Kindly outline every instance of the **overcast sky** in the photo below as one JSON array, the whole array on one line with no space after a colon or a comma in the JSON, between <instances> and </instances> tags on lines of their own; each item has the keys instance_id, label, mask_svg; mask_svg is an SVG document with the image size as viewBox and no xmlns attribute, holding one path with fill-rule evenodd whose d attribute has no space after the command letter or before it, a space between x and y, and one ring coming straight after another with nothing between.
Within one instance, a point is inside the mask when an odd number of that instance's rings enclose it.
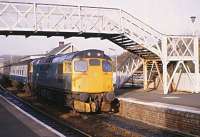
<instances>
[{"instance_id":1,"label":"overcast sky","mask_svg":"<svg viewBox=\"0 0 200 137\"><path fill-rule=\"evenodd\" d=\"M195 27L197 33L200 32L200 0L55 0L14 0L12 1L34 2L47 3L68 4L94 6L100 6L121 8L135 16L144 22L158 30L163 33L170 34L192 34L192 24L189 16L197 16ZM108 47L116 49L118 54L122 52L122 49L116 45L106 40L101 40L97 38L93 39L75 38L64 39L61 37L53 37L49 38L43 37L33 37L25 38L22 36L11 36L7 37L3 36L0 36L0 55L7 54L16 54L20 55L37 54L44 53L48 51L57 46L59 41L65 41L65 43L71 42L80 50L92 48L104 50L108 54L115 54L108 51Z\"/></svg>"}]
</instances>

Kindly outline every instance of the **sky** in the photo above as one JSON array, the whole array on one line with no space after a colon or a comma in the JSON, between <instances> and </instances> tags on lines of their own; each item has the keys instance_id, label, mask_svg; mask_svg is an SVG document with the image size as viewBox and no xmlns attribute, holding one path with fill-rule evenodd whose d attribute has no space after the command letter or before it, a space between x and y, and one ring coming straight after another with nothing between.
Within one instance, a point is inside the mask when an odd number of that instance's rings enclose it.
<instances>
[{"instance_id":1,"label":"sky","mask_svg":"<svg viewBox=\"0 0 200 137\"><path fill-rule=\"evenodd\" d=\"M200 0L55 0L12 0L18 2L31 2L48 3L74 5L81 5L90 6L107 7L120 8L128 12L139 19L161 32L167 34L192 34L194 28L198 35L200 31L200 11L199 7L200 3ZM65 39L62 37L52 37L48 38L39 36L33 36L26 38L23 36L10 36L6 37L4 36L0 36L0 55L10 54L15 55L28 55L45 53L49 51L57 46L59 41L63 41L66 43L72 42L71 43L80 50L89 49L97 49L104 50L106 54L110 55L119 54L124 51L118 46L107 40L101 40L98 38L93 38L87 39L74 37L72 38ZM195 24L191 24L190 16L197 16ZM117 49L115 51L110 51L109 48Z\"/></svg>"}]
</instances>

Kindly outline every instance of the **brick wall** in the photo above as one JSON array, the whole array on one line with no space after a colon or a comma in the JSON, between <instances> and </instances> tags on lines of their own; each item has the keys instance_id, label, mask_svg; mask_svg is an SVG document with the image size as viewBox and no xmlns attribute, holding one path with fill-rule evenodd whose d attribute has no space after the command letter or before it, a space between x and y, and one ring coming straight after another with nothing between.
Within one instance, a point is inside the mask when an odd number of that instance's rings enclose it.
<instances>
[{"instance_id":1,"label":"brick wall","mask_svg":"<svg viewBox=\"0 0 200 137\"><path fill-rule=\"evenodd\" d=\"M120 110L119 115L128 118L141 121L152 125L166 128L182 132L188 134L196 135L200 135L200 114L190 113L191 112L186 112L170 109L158 107L155 107L141 104L137 104L132 102L128 102L120 100Z\"/></svg>"}]
</instances>

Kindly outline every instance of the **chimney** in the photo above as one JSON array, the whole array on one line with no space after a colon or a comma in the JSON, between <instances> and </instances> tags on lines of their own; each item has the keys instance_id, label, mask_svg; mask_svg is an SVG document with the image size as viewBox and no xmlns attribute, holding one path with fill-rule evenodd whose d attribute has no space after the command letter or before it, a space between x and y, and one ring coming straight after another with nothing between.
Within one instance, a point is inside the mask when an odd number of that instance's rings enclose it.
<instances>
[{"instance_id":1,"label":"chimney","mask_svg":"<svg viewBox=\"0 0 200 137\"><path fill-rule=\"evenodd\" d=\"M64 45L64 41L60 41L59 43L59 47L63 47Z\"/></svg>"}]
</instances>

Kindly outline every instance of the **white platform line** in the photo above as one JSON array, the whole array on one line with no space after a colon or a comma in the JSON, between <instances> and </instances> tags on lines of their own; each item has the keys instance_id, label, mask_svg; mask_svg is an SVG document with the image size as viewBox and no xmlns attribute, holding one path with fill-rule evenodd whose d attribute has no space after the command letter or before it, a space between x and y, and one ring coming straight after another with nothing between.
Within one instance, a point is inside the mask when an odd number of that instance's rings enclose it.
<instances>
[{"instance_id":1,"label":"white platform line","mask_svg":"<svg viewBox=\"0 0 200 137\"><path fill-rule=\"evenodd\" d=\"M37 123L41 125L46 128L60 137L67 137L58 131L49 126L43 122L42 122L36 118L26 112L19 107L15 105L15 104L11 102L1 95L0 96L1 97L8 103L14 107L25 115L33 120Z\"/></svg>"},{"instance_id":2,"label":"white platform line","mask_svg":"<svg viewBox=\"0 0 200 137\"><path fill-rule=\"evenodd\" d=\"M188 112L198 114L200 114L200 109L192 107L183 106L179 105L169 104L157 102L146 102L133 98L117 98L120 100L127 102L138 104L149 106L161 108L170 109L184 112Z\"/></svg>"}]
</instances>

